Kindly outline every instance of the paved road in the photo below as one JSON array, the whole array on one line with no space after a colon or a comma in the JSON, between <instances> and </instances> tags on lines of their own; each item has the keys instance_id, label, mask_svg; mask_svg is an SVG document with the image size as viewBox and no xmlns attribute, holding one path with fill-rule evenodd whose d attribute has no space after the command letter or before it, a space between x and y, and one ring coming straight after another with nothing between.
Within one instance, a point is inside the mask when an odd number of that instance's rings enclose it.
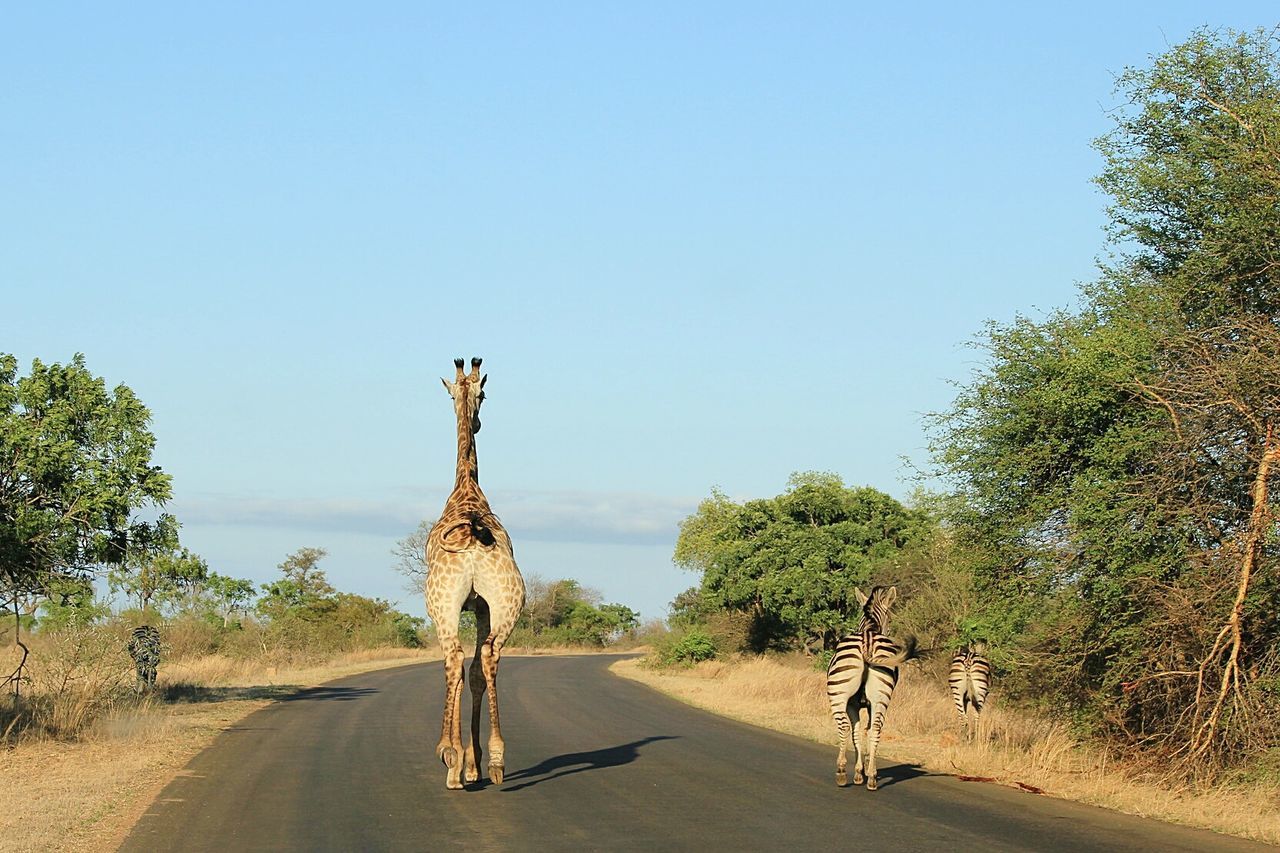
<instances>
[{"instance_id":1,"label":"paved road","mask_svg":"<svg viewBox=\"0 0 1280 853\"><path fill-rule=\"evenodd\" d=\"M123 844L122 851L438 851L697 850L1082 851L1275 850L1212 833L1175 827L991 785L967 783L882 760L879 792L833 785L834 749L713 717L607 672L610 656L504 658L501 677L508 778L502 787L483 783L461 792L444 789L444 769L432 755L438 732L443 680L440 663L378 671L333 682L256 712L225 733L167 786Z\"/></svg>"}]
</instances>

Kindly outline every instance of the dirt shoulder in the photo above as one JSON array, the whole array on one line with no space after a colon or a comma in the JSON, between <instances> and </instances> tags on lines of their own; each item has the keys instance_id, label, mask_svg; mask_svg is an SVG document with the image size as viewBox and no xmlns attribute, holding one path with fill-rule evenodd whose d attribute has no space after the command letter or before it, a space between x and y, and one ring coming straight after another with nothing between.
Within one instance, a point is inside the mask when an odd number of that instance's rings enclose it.
<instances>
[{"instance_id":1,"label":"dirt shoulder","mask_svg":"<svg viewBox=\"0 0 1280 853\"><path fill-rule=\"evenodd\" d=\"M87 738L71 743L48 741L28 742L0 753L0 775L12 782L0 790L0 851L87 853L114 850L153 800L196 754L209 745L219 734L253 712L296 691L355 673L440 659L438 653L389 650L383 655L354 656L328 665L296 670L266 671L244 683L194 689L190 697L143 707L133 713L103 720Z\"/></svg>"}]
</instances>

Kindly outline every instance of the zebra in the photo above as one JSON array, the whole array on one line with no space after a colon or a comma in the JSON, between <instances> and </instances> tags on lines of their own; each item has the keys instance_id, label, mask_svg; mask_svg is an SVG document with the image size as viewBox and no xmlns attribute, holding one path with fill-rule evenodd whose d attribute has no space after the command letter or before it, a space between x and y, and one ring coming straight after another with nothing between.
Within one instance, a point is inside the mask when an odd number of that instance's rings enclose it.
<instances>
[{"instance_id":1,"label":"zebra","mask_svg":"<svg viewBox=\"0 0 1280 853\"><path fill-rule=\"evenodd\" d=\"M137 678L136 685L137 692L141 693L154 687L161 653L161 641L159 631L152 625L142 625L132 630L127 646L127 650L135 665Z\"/></svg>"},{"instance_id":2,"label":"zebra","mask_svg":"<svg viewBox=\"0 0 1280 853\"><path fill-rule=\"evenodd\" d=\"M976 720L981 711L986 699L990 684L990 664L985 655L985 643L975 642L966 647L962 647L953 657L950 667L948 679L951 695L960 719L961 731L970 735L967 707L972 706Z\"/></svg>"},{"instance_id":3,"label":"zebra","mask_svg":"<svg viewBox=\"0 0 1280 853\"><path fill-rule=\"evenodd\" d=\"M855 593L862 610L862 618L857 628L839 641L827 670L827 693L839 740L836 780L838 786L846 785L847 749L852 741L854 756L854 785L862 784L865 770L867 790L877 790L876 752L886 711L899 675L899 666L915 655L916 640L912 635L900 644L886 635L890 609L897 597L896 586L874 586L869 597L855 586ZM855 731L863 709L868 712L862 747ZM851 705L854 715L851 721L849 710Z\"/></svg>"}]
</instances>

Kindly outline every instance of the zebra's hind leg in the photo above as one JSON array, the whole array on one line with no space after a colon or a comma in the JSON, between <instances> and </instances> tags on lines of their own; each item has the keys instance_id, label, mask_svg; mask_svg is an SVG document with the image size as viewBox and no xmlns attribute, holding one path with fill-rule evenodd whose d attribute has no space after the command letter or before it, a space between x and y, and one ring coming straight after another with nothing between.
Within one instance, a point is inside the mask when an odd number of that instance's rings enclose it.
<instances>
[{"instance_id":1,"label":"zebra's hind leg","mask_svg":"<svg viewBox=\"0 0 1280 853\"><path fill-rule=\"evenodd\" d=\"M866 739L866 730L862 725L862 713L860 708L853 725L854 770L854 777L853 782L854 786L863 784L865 778L864 765L867 756ZM868 716L868 726L871 720Z\"/></svg>"},{"instance_id":2,"label":"zebra's hind leg","mask_svg":"<svg viewBox=\"0 0 1280 853\"><path fill-rule=\"evenodd\" d=\"M867 789L873 791L877 789L877 774L876 753L881 734L881 729L883 724L886 707L879 706L869 711L867 764L866 769L866 781Z\"/></svg>"},{"instance_id":3,"label":"zebra's hind leg","mask_svg":"<svg viewBox=\"0 0 1280 853\"><path fill-rule=\"evenodd\" d=\"M836 767L836 784L841 787L847 785L847 752L852 736L853 725L845 708L832 709L832 715L836 726L839 742L839 749ZM857 759L857 754L855 745L855 764Z\"/></svg>"}]
</instances>

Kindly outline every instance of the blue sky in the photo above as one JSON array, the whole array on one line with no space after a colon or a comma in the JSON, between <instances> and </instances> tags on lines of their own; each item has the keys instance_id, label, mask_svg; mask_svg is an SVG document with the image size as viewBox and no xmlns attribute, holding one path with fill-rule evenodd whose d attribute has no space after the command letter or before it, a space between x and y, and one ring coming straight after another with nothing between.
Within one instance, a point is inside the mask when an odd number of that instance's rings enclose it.
<instances>
[{"instance_id":1,"label":"blue sky","mask_svg":"<svg viewBox=\"0 0 1280 853\"><path fill-rule=\"evenodd\" d=\"M439 510L453 482L453 411L437 377L451 375L453 357L483 356L489 379L479 451L482 485L512 533L522 570L548 579L571 577L653 618L697 578L670 565L678 524L715 485L737 499L777 495L795 470L826 470L904 498L914 486L905 459L926 463L922 413L944 409L978 357L967 345L991 321L1070 305L1104 251L1105 198L1090 184L1101 163L1089 143L1112 126L1114 74L1182 40L1198 25L1249 29L1278 23L1270 3L1222 3L928 4L905 12L856 4L330 4L313 2L208 6L28 4L8 9L0 34L0 351L60 363L83 351L93 372L131 387L153 411L157 463L172 475L183 540L221 573L267 581L287 554L305 545L328 549L322 566L338 588L397 600L410 613L424 610L391 569L393 544Z\"/></svg>"}]
</instances>

